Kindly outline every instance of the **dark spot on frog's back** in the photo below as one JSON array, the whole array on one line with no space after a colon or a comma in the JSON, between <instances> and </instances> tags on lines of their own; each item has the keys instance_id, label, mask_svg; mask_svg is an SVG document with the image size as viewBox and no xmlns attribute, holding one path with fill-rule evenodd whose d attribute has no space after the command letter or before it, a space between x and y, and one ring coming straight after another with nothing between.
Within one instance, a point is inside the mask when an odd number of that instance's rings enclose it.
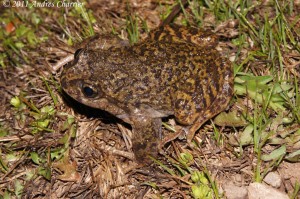
<instances>
[{"instance_id":1,"label":"dark spot on frog's back","mask_svg":"<svg viewBox=\"0 0 300 199\"><path fill-rule=\"evenodd\" d=\"M142 80L145 85L149 85L149 80L150 80L149 76L145 76Z\"/></svg>"},{"instance_id":2,"label":"dark spot on frog's back","mask_svg":"<svg viewBox=\"0 0 300 199\"><path fill-rule=\"evenodd\" d=\"M188 71L189 68L185 66L183 66L182 68L181 66L181 71L184 72Z\"/></svg>"},{"instance_id":3,"label":"dark spot on frog's back","mask_svg":"<svg viewBox=\"0 0 300 199\"><path fill-rule=\"evenodd\" d=\"M159 68L156 67L152 69L152 73L154 73L154 77L157 79L161 77L162 70Z\"/></svg>"}]
</instances>

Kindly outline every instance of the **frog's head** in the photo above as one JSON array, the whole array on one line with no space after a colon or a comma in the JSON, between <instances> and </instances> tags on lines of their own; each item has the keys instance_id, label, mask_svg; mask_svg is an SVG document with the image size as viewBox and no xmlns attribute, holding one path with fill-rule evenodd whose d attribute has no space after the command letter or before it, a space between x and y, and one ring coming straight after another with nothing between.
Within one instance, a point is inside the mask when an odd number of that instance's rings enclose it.
<instances>
[{"instance_id":1,"label":"frog's head","mask_svg":"<svg viewBox=\"0 0 300 199\"><path fill-rule=\"evenodd\" d=\"M77 101L85 105L95 108L104 110L118 116L124 114L124 111L113 102L109 98L106 94L102 91L99 79L102 75L98 73L100 69L96 69L95 63L96 63L95 57L97 57L98 53L87 49L80 49L75 52L74 61L65 66L61 76L61 86L64 92L71 97Z\"/></svg>"}]
</instances>

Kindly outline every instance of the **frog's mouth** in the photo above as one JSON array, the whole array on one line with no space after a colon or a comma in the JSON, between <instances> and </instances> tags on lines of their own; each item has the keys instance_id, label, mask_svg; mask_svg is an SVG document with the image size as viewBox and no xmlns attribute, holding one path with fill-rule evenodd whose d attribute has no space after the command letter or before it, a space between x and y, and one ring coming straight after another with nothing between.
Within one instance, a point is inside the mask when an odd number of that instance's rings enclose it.
<instances>
[{"instance_id":1,"label":"frog's mouth","mask_svg":"<svg viewBox=\"0 0 300 199\"><path fill-rule=\"evenodd\" d=\"M77 100L77 101L81 101L82 97L82 93L80 89L80 81L76 80L69 80L65 75L61 80L61 86L64 92L71 97Z\"/></svg>"},{"instance_id":2,"label":"frog's mouth","mask_svg":"<svg viewBox=\"0 0 300 199\"><path fill-rule=\"evenodd\" d=\"M81 79L75 78L73 76L73 79L66 77L68 76L63 76L61 80L61 86L64 92L65 93L72 98L81 103L90 107L98 109L104 110L116 116L121 115L121 116L126 115L127 118L127 116L125 112L122 108L118 106L116 102L115 102L107 96L104 96L103 93L98 86L91 83L87 83L87 82Z\"/></svg>"}]
</instances>

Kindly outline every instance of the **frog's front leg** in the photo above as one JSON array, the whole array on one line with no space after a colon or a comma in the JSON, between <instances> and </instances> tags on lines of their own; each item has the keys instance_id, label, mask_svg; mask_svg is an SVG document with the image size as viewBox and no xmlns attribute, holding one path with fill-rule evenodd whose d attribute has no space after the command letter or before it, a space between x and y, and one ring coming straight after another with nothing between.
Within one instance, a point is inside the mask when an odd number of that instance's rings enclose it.
<instances>
[{"instance_id":1,"label":"frog's front leg","mask_svg":"<svg viewBox=\"0 0 300 199\"><path fill-rule=\"evenodd\" d=\"M133 129L132 148L135 155L136 160L140 163L150 163L151 161L150 157L148 156L157 157L158 153L158 143L160 139L161 133L161 122L162 124L161 118L148 118L142 117L135 120L134 120L132 125Z\"/></svg>"}]
</instances>

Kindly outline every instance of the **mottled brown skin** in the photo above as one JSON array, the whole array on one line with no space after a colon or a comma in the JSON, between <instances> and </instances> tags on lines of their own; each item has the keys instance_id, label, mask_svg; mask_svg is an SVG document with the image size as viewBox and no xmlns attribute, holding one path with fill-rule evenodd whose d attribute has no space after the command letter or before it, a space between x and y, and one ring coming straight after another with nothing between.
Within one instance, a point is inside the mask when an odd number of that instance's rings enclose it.
<instances>
[{"instance_id":1,"label":"mottled brown skin","mask_svg":"<svg viewBox=\"0 0 300 199\"><path fill-rule=\"evenodd\" d=\"M158 145L161 134L161 118L174 115L177 121L184 126L189 144L195 133L203 123L226 108L233 92L233 71L230 62L219 54L215 48L217 41L215 35L210 32L200 31L194 28L189 28L173 25L169 25L153 30L145 40L132 46L123 43L110 45L103 48L91 48L92 43L78 53L72 63L64 69L61 79L61 84L64 91L76 100L86 105L107 111L131 125L133 129L133 150L138 162L144 163L149 162L148 155L157 156L158 152ZM102 41L100 35L99 42L106 43Z\"/></svg>"}]
</instances>

